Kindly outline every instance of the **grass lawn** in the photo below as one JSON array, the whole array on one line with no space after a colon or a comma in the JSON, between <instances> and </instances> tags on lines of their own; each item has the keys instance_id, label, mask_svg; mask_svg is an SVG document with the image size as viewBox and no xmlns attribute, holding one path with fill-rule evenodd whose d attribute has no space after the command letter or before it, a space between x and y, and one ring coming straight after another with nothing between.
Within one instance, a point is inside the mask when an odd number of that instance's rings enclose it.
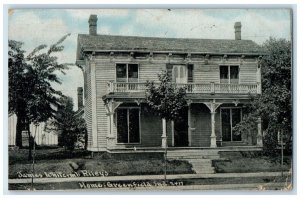
<instances>
[{"instance_id":1,"label":"grass lawn","mask_svg":"<svg viewBox=\"0 0 300 199\"><path fill-rule=\"evenodd\" d=\"M164 174L164 163L162 154L154 153L132 154L116 154L100 153L91 158L89 153L82 151L77 151L71 154L64 152L64 150L60 148L53 148L51 149L40 149L36 150L36 156L35 173L38 174L45 172L59 172L69 174L75 171L79 172L85 170L96 172L106 171L109 176L134 175L159 174ZM28 153L28 149L21 149L17 150L9 150L9 178L18 178L18 172L30 174L32 171L32 162L27 160ZM167 162L167 174L182 174L193 173L192 167L188 162L184 161L173 160ZM75 170L70 165L70 164L78 166Z\"/></svg>"},{"instance_id":2,"label":"grass lawn","mask_svg":"<svg viewBox=\"0 0 300 199\"><path fill-rule=\"evenodd\" d=\"M262 153L258 152L221 152L220 157L228 160L215 160L213 163L215 167L217 173L236 173L259 172L279 172L282 168L284 172L285 171L289 171L291 168L291 156L284 156L283 166L281 169L281 156L279 155L275 157L270 157L262 155Z\"/></svg>"},{"instance_id":3,"label":"grass lawn","mask_svg":"<svg viewBox=\"0 0 300 199\"><path fill-rule=\"evenodd\" d=\"M164 162L162 153L148 153L120 154L98 153L92 158L89 152L81 150L69 153L58 147L53 147L51 148L40 148L36 150L36 156L35 173L39 174L46 172L52 172L70 174L75 171L79 172L85 170L96 172L101 172L106 171L109 176L136 175L156 174L159 175L164 173ZM270 172L281 171L280 156L276 157L267 157L258 152L220 152L221 160L214 160L213 163L217 173L236 173L259 172ZM28 154L28 149L17 149L15 150L9 150L9 178L18 178L18 172L30 174L32 173L32 162L27 160ZM190 174L195 172L192 169L192 165L185 161L173 160L167 162L167 174ZM290 156L285 156L284 161L283 170L288 172L291 167L291 160Z\"/></svg>"}]
</instances>

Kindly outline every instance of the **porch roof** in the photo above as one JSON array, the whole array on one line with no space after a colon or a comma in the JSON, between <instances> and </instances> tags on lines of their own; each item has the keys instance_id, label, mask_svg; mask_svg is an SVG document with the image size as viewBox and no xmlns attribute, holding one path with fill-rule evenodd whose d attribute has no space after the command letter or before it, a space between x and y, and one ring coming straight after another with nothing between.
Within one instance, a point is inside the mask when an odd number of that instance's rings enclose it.
<instances>
[{"instance_id":1,"label":"porch roof","mask_svg":"<svg viewBox=\"0 0 300 199\"><path fill-rule=\"evenodd\" d=\"M192 103L198 103L206 102L209 100L213 100L213 99L230 103L237 100L240 102L249 102L249 98L250 99L256 96L255 95L245 94L238 94L240 95L232 94L206 94L192 93L188 93L186 96L187 100L191 100ZM113 99L117 101L122 101L131 102L138 100L142 103L145 99L145 92L134 92L130 93L130 92L119 93L115 92L117 93L110 93L103 96L102 98L104 101L109 99Z\"/></svg>"}]
</instances>

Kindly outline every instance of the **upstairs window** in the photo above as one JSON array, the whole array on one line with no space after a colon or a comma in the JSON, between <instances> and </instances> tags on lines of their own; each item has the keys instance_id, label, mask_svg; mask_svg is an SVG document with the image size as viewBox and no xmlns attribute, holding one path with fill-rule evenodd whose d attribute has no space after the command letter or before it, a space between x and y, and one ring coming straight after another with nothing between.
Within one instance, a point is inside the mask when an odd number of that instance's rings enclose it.
<instances>
[{"instance_id":1,"label":"upstairs window","mask_svg":"<svg viewBox=\"0 0 300 199\"><path fill-rule=\"evenodd\" d=\"M239 82L239 66L231 66L225 65L227 66L222 65L224 66L220 66L220 83L233 84L238 84Z\"/></svg>"},{"instance_id":2,"label":"upstairs window","mask_svg":"<svg viewBox=\"0 0 300 199\"><path fill-rule=\"evenodd\" d=\"M172 77L175 83L183 84L187 83L187 66L185 65L174 65L173 68L173 77Z\"/></svg>"},{"instance_id":3,"label":"upstairs window","mask_svg":"<svg viewBox=\"0 0 300 199\"><path fill-rule=\"evenodd\" d=\"M137 82L138 78L138 65L136 64L128 64L128 82Z\"/></svg>"},{"instance_id":4,"label":"upstairs window","mask_svg":"<svg viewBox=\"0 0 300 199\"><path fill-rule=\"evenodd\" d=\"M117 64L116 69L116 74L117 82L127 82L127 65L125 64Z\"/></svg>"},{"instance_id":5,"label":"upstairs window","mask_svg":"<svg viewBox=\"0 0 300 199\"><path fill-rule=\"evenodd\" d=\"M188 64L188 83L192 83L193 81L193 74L194 66L192 64Z\"/></svg>"},{"instance_id":6,"label":"upstairs window","mask_svg":"<svg viewBox=\"0 0 300 199\"><path fill-rule=\"evenodd\" d=\"M118 63L120 64L116 64L116 81L119 82L138 82L138 64L122 64Z\"/></svg>"}]
</instances>

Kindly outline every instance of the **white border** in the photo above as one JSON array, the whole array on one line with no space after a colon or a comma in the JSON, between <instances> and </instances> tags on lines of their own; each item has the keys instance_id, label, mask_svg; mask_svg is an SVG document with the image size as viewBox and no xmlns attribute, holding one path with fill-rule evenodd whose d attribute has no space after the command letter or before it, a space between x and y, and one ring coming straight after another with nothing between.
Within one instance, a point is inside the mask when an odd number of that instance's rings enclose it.
<instances>
[{"instance_id":1,"label":"white border","mask_svg":"<svg viewBox=\"0 0 300 199\"><path fill-rule=\"evenodd\" d=\"M294 59L293 78L293 83L294 92L297 91L293 96L293 106L294 132L297 132L297 116L296 112L299 111L296 102L299 93L298 91L297 80L294 76L299 74L296 65L297 61L296 56L300 56L296 48L298 43L297 38L298 27L297 14L296 12L299 5L297 0L282 0L278 1L270 0L254 0L246 2L245 1L231 0L226 2L226 4L220 0L209 0L210 5L204 4L208 1L201 1L202 5L195 5L196 1L190 0L181 1L155 0L149 1L145 3L153 3L157 5L136 5L146 1L130 0L123 1L121 0L113 0L104 2L95 0L84 0L85 4L89 3L94 5L82 5L83 1L72 1L68 2L59 0L48 0L44 1L34 0L26 1L31 4L24 5L24 1L20 0L3 0L1 10L3 14L1 20L4 24L2 32L3 36L2 41L4 48L1 48L1 57L4 63L2 68L3 76L3 80L0 87L3 88L3 94L1 98L1 108L3 114L1 120L1 126L4 131L2 133L2 144L3 148L0 147L3 155L1 155L3 164L1 164L1 170L4 171L3 180L0 180L0 186L3 188L2 193L8 194L7 189L7 146L6 132L7 130L7 98L8 94L7 87L7 69L5 60L7 60L7 56L5 52L7 52L7 10L9 7L22 8L26 7L31 8L37 7L46 8L95 8L95 5L100 3L104 4L103 7L136 7L159 8L157 7L171 8L195 8L201 6L208 8L214 7L221 8L238 8L245 7L258 8L283 7L292 8L294 12L293 26L294 30L293 35L293 44L294 48L293 55ZM298 198L296 192L292 195L285 195L287 193L279 192L262 192L250 193L251 195L247 192L234 193L232 192L209 192L195 193L191 192L183 193L176 192L175 195L170 196L173 198L182 198L182 195L187 195L192 198L200 198L198 197L213 198L218 197L234 199L236 198L240 199L242 194L242 198L251 198L255 197L262 198L282 198L284 194L284 198ZM69 198L65 195L71 193L57 192L43 192L35 193L13 192L14 195L5 195L4 198L31 198L39 198L41 197L36 195L43 195L43 198L52 198L54 194L64 195L62 197L56 196L54 197L63 198ZM142 193L138 192L134 193L114 193L110 192L100 197L111 198L118 198L121 196L115 196L111 194L122 194L122 198L132 198L131 194L135 194L135 196L140 198L142 196L137 196L136 194L149 194L162 195L161 198L167 197L166 192L146 192ZM86 195L89 194L89 197L100 198L96 195L91 195L91 193L75 193L73 192L72 198L82 198L82 194ZM299 142L299 135L294 140L294 149L298 149L295 141ZM154 196L148 195L143 195L142 198L151 198ZM165 4L169 2L179 4L177 5ZM19 5L9 6L4 4L17 4ZM50 3L54 3L59 5L46 5ZM247 3L255 3L256 5L250 5ZM298 182L296 185L299 193ZM137 4L133 6L127 4ZM299 179L298 172L296 178ZM194 195L196 194L201 194L202 196ZM235 4L234 6L227 3ZM295 5L287 5L288 3ZM80 3L78 4L71 4L73 3ZM38 5L31 5L33 4L40 4Z\"/></svg>"}]
</instances>

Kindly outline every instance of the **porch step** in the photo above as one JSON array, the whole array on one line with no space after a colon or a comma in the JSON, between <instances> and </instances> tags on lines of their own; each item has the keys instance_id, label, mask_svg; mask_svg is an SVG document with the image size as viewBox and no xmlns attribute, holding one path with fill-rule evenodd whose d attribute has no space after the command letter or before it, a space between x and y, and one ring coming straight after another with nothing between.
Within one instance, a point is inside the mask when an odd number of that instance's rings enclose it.
<instances>
[{"instance_id":1,"label":"porch step","mask_svg":"<svg viewBox=\"0 0 300 199\"><path fill-rule=\"evenodd\" d=\"M212 160L220 159L220 156L218 155L195 155L183 154L179 154L177 155L167 155L167 158L170 159L211 159L209 160L214 159Z\"/></svg>"},{"instance_id":2,"label":"porch step","mask_svg":"<svg viewBox=\"0 0 300 199\"><path fill-rule=\"evenodd\" d=\"M222 142L222 147L231 146L249 146L249 144L245 142L224 142L226 141Z\"/></svg>"},{"instance_id":3,"label":"porch step","mask_svg":"<svg viewBox=\"0 0 300 199\"><path fill-rule=\"evenodd\" d=\"M167 158L172 159L218 159L220 158L219 151L217 150L169 150L167 154Z\"/></svg>"},{"instance_id":4,"label":"porch step","mask_svg":"<svg viewBox=\"0 0 300 199\"><path fill-rule=\"evenodd\" d=\"M194 171L198 174L210 174L215 173L215 169L212 165L212 160L210 159L187 159L187 160L192 166Z\"/></svg>"},{"instance_id":5,"label":"porch step","mask_svg":"<svg viewBox=\"0 0 300 199\"><path fill-rule=\"evenodd\" d=\"M215 169L212 165L212 160L221 158L220 157L219 152L218 150L200 149L188 149L184 150L169 150L167 154L167 158L170 159L186 160L187 161L192 165L194 171L198 174L211 174L215 173Z\"/></svg>"}]
</instances>

